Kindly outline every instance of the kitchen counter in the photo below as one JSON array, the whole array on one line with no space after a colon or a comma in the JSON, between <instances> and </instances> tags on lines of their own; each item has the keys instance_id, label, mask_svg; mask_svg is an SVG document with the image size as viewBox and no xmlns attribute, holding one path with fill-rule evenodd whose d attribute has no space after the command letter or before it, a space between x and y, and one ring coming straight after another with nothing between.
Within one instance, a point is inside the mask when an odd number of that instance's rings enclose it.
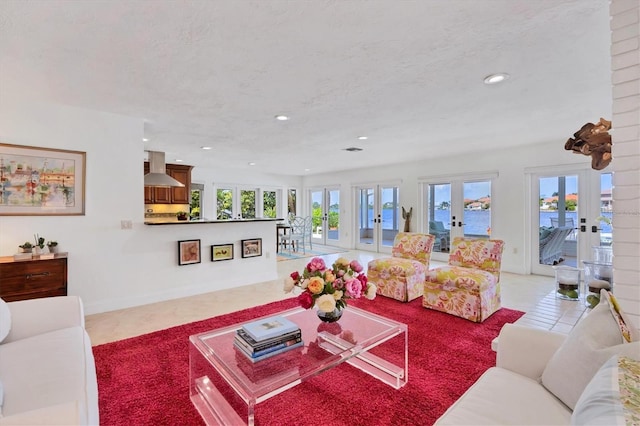
<instances>
[{"instance_id":1,"label":"kitchen counter","mask_svg":"<svg viewBox=\"0 0 640 426\"><path fill-rule=\"evenodd\" d=\"M282 221L285 219L279 218L257 218L253 219L239 219L217 220L212 220L204 219L181 221L176 220L166 221L154 221L144 222L145 225L174 225L197 224L210 224L239 223L264 222L275 222Z\"/></svg>"}]
</instances>

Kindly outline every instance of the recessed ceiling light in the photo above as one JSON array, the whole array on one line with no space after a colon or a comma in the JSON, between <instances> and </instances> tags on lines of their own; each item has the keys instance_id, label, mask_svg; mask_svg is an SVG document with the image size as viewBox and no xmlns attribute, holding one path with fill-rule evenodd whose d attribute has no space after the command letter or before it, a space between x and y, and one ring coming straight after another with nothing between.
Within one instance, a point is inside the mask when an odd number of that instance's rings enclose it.
<instances>
[{"instance_id":1,"label":"recessed ceiling light","mask_svg":"<svg viewBox=\"0 0 640 426\"><path fill-rule=\"evenodd\" d=\"M150 140L147 138L143 138L143 140L142 138L143 142L147 142Z\"/></svg>"},{"instance_id":2,"label":"recessed ceiling light","mask_svg":"<svg viewBox=\"0 0 640 426\"><path fill-rule=\"evenodd\" d=\"M304 171L307 172L311 170L312 169L306 168L305 167Z\"/></svg>"},{"instance_id":3,"label":"recessed ceiling light","mask_svg":"<svg viewBox=\"0 0 640 426\"><path fill-rule=\"evenodd\" d=\"M354 147L350 147L343 150L351 152L356 152L363 151L363 149L362 148Z\"/></svg>"},{"instance_id":4,"label":"recessed ceiling light","mask_svg":"<svg viewBox=\"0 0 640 426\"><path fill-rule=\"evenodd\" d=\"M175 162L183 162L183 160L181 159L175 159Z\"/></svg>"},{"instance_id":5,"label":"recessed ceiling light","mask_svg":"<svg viewBox=\"0 0 640 426\"><path fill-rule=\"evenodd\" d=\"M201 149L206 150L210 150L213 148L209 146L202 146Z\"/></svg>"},{"instance_id":6,"label":"recessed ceiling light","mask_svg":"<svg viewBox=\"0 0 640 426\"><path fill-rule=\"evenodd\" d=\"M289 117L285 115L276 115L275 118L280 121L285 121L289 120Z\"/></svg>"},{"instance_id":7,"label":"recessed ceiling light","mask_svg":"<svg viewBox=\"0 0 640 426\"><path fill-rule=\"evenodd\" d=\"M369 138L366 136L360 136L356 139L361 140L366 140Z\"/></svg>"},{"instance_id":8,"label":"recessed ceiling light","mask_svg":"<svg viewBox=\"0 0 640 426\"><path fill-rule=\"evenodd\" d=\"M248 165L250 166L254 166L257 164L254 162L249 162Z\"/></svg>"},{"instance_id":9,"label":"recessed ceiling light","mask_svg":"<svg viewBox=\"0 0 640 426\"><path fill-rule=\"evenodd\" d=\"M492 74L485 77L484 79L484 83L488 85L495 84L502 82L509 78L509 74L505 73L495 73L497 74Z\"/></svg>"}]
</instances>

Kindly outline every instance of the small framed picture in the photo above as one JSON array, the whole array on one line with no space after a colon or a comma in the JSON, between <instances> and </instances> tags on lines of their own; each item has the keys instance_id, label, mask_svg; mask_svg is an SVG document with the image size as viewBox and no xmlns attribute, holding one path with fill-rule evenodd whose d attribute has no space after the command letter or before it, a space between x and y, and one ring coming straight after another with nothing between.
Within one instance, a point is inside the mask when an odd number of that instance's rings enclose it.
<instances>
[{"instance_id":1,"label":"small framed picture","mask_svg":"<svg viewBox=\"0 0 640 426\"><path fill-rule=\"evenodd\" d=\"M200 263L201 261L201 244L199 238L194 240L188 240L178 241L178 257L179 265L184 265Z\"/></svg>"},{"instance_id":2,"label":"small framed picture","mask_svg":"<svg viewBox=\"0 0 640 426\"><path fill-rule=\"evenodd\" d=\"M234 257L234 248L233 244L225 244L221 245L211 245L211 261L215 261L232 260Z\"/></svg>"},{"instance_id":3,"label":"small framed picture","mask_svg":"<svg viewBox=\"0 0 640 426\"><path fill-rule=\"evenodd\" d=\"M260 256L262 255L262 238L251 239L241 240L241 248L242 252L241 253L243 258L246 258Z\"/></svg>"}]
</instances>

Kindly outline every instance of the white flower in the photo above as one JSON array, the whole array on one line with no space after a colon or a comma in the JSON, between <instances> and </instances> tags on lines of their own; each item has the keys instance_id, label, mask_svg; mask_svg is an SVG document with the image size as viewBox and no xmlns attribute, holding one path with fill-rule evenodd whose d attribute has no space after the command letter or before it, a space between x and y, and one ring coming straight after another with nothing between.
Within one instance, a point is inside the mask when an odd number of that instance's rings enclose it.
<instances>
[{"instance_id":1,"label":"white flower","mask_svg":"<svg viewBox=\"0 0 640 426\"><path fill-rule=\"evenodd\" d=\"M290 293L293 289L295 285L295 281L289 276L290 277L286 277L284 283L284 289L285 293Z\"/></svg>"},{"instance_id":2,"label":"white flower","mask_svg":"<svg viewBox=\"0 0 640 426\"><path fill-rule=\"evenodd\" d=\"M309 279L305 279L300 283L300 287L303 289L306 289L307 288L309 283Z\"/></svg>"},{"instance_id":3,"label":"white flower","mask_svg":"<svg viewBox=\"0 0 640 426\"><path fill-rule=\"evenodd\" d=\"M342 290L336 290L333 295L333 296L335 300L339 300L343 297L344 293Z\"/></svg>"},{"instance_id":4,"label":"white flower","mask_svg":"<svg viewBox=\"0 0 640 426\"><path fill-rule=\"evenodd\" d=\"M316 305L320 311L328 313L329 312L333 312L336 306L336 301L333 296L334 295L328 294L323 294L316 299Z\"/></svg>"},{"instance_id":5,"label":"white flower","mask_svg":"<svg viewBox=\"0 0 640 426\"><path fill-rule=\"evenodd\" d=\"M376 288L375 284L369 283L366 291L365 296L367 299L372 300L376 297L376 292L377 288Z\"/></svg>"}]
</instances>

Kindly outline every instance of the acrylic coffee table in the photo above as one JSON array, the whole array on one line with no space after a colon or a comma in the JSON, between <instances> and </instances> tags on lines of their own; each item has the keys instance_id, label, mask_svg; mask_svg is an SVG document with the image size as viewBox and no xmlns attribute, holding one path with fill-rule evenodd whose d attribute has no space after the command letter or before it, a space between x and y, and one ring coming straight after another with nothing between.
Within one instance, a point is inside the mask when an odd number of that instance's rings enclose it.
<instances>
[{"instance_id":1,"label":"acrylic coffee table","mask_svg":"<svg viewBox=\"0 0 640 426\"><path fill-rule=\"evenodd\" d=\"M389 319L354 307L348 307L339 322L330 324L322 323L318 318L315 311L296 308L268 315L283 315L301 327L304 346L255 363L251 362L233 346L233 341L236 331L243 323L191 336L189 345L190 371L189 383L191 400L207 425L253 424L256 405L325 371L346 362L396 389L405 385L407 381L408 344L407 325Z\"/></svg>"}]
</instances>

